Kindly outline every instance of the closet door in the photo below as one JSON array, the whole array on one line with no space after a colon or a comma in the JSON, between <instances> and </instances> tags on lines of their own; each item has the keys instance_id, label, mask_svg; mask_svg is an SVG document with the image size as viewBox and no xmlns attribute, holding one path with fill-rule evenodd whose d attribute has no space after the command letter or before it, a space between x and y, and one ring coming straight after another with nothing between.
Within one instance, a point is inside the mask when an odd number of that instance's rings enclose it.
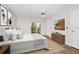
<instances>
[{"instance_id":1,"label":"closet door","mask_svg":"<svg viewBox=\"0 0 79 59\"><path fill-rule=\"evenodd\" d=\"M79 49L79 11L75 11L77 12L73 12L71 13L70 22L70 43L69 41L70 46L74 47Z\"/></svg>"}]
</instances>

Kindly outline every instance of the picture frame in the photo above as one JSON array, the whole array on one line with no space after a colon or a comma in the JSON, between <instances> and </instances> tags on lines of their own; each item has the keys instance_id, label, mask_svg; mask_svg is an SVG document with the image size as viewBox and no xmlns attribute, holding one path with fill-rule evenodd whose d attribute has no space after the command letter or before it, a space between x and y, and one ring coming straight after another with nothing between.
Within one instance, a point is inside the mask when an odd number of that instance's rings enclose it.
<instances>
[{"instance_id":1,"label":"picture frame","mask_svg":"<svg viewBox=\"0 0 79 59\"><path fill-rule=\"evenodd\" d=\"M55 21L55 25L54 25L56 30L65 30L65 19L63 18Z\"/></svg>"},{"instance_id":2,"label":"picture frame","mask_svg":"<svg viewBox=\"0 0 79 59\"><path fill-rule=\"evenodd\" d=\"M4 6L0 5L0 26L7 26L8 24L7 15L8 17L7 13L7 10Z\"/></svg>"}]
</instances>

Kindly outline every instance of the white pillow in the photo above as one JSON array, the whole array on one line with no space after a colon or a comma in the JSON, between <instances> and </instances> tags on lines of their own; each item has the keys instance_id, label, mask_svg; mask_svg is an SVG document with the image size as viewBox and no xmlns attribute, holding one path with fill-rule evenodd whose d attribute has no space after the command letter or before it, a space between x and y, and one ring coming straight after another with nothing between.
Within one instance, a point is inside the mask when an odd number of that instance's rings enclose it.
<instances>
[{"instance_id":1,"label":"white pillow","mask_svg":"<svg viewBox=\"0 0 79 59\"><path fill-rule=\"evenodd\" d=\"M23 35L22 36L22 31L21 31L14 29L8 29L10 30L6 30L4 35L4 39L5 41L12 40L22 39Z\"/></svg>"},{"instance_id":2,"label":"white pillow","mask_svg":"<svg viewBox=\"0 0 79 59\"><path fill-rule=\"evenodd\" d=\"M10 40L11 36L11 34L9 33L5 33L3 36L3 40L6 41Z\"/></svg>"},{"instance_id":3,"label":"white pillow","mask_svg":"<svg viewBox=\"0 0 79 59\"><path fill-rule=\"evenodd\" d=\"M8 30L6 30L3 36L5 42L6 41L11 40L12 35L11 34L12 30L10 29Z\"/></svg>"},{"instance_id":4,"label":"white pillow","mask_svg":"<svg viewBox=\"0 0 79 59\"><path fill-rule=\"evenodd\" d=\"M10 39L14 41L17 40L17 35L12 35L12 39Z\"/></svg>"}]
</instances>

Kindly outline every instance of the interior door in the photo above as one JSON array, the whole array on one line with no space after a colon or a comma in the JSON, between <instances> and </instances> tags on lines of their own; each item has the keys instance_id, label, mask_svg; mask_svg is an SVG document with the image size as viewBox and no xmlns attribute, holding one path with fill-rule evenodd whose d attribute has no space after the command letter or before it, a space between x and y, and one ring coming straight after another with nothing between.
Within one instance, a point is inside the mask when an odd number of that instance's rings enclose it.
<instances>
[{"instance_id":1,"label":"interior door","mask_svg":"<svg viewBox=\"0 0 79 59\"><path fill-rule=\"evenodd\" d=\"M71 13L70 22L70 42L69 42L71 46L79 49L79 11L78 11Z\"/></svg>"},{"instance_id":2,"label":"interior door","mask_svg":"<svg viewBox=\"0 0 79 59\"><path fill-rule=\"evenodd\" d=\"M75 29L71 30L70 35L70 42L71 46L79 49L79 28L76 28L72 27Z\"/></svg>"}]
</instances>

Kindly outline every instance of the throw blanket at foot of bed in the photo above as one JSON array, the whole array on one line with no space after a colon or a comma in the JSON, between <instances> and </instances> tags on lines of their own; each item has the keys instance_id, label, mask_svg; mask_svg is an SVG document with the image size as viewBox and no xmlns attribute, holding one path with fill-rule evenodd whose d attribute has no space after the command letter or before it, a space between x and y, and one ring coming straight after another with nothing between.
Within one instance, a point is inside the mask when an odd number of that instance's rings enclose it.
<instances>
[{"instance_id":1,"label":"throw blanket at foot of bed","mask_svg":"<svg viewBox=\"0 0 79 59\"><path fill-rule=\"evenodd\" d=\"M47 38L46 38L39 34L28 34L24 35L23 39L19 40L17 40L13 43L10 44L11 48L11 52L12 54L15 53L21 53L28 52L40 49L47 48L48 48L48 43Z\"/></svg>"}]
</instances>

